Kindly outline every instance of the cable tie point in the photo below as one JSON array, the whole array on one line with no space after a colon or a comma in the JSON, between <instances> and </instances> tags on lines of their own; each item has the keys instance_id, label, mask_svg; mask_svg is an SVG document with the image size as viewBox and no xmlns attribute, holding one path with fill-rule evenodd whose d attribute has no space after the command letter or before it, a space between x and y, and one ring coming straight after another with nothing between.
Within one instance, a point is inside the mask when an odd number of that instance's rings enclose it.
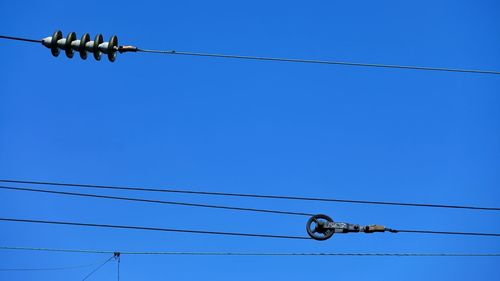
<instances>
[{"instance_id":1,"label":"cable tie point","mask_svg":"<svg viewBox=\"0 0 500 281\"><path fill-rule=\"evenodd\" d=\"M134 46L128 45L124 46L119 46L118 48L118 52L122 53L129 52L137 52L138 50L138 48Z\"/></svg>"}]
</instances>

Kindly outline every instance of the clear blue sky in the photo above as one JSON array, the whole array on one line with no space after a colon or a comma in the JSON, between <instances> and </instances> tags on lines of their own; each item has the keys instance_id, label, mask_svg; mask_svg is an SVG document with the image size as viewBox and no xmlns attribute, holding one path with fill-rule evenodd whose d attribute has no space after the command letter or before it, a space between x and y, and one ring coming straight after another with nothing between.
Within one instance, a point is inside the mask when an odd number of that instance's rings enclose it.
<instances>
[{"instance_id":1,"label":"clear blue sky","mask_svg":"<svg viewBox=\"0 0 500 281\"><path fill-rule=\"evenodd\" d=\"M500 206L500 76L245 61L142 54L122 55L114 62L51 57L49 49L29 43L0 41L0 178L7 178L155 187L172 187L201 190L398 201ZM51 35L57 28L66 33L118 35L120 43L142 47L206 52L379 63L500 70L500 4L496 1L272 1L65 1L2 1L0 5L0 34L40 38ZM435 236L405 234L339 235L325 242L279 240L3 223L0 227L1 245L115 250L349 252L500 252L499 238ZM122 280L301 280L333 271L335 278L406 280L466 280L497 275L498 258L307 258L126 256L122 258ZM305 218L53 196L0 190L0 216L26 218L297 235L305 235ZM396 228L500 232L499 213L449 210L213 198L191 196L124 193L141 197L259 207L330 214L336 220L364 224L377 223ZM0 267L67 266L103 260L107 256L1 251ZM80 269L57 272L0 272L0 280L80 280L90 269ZM115 265L107 265L90 280L113 280Z\"/></svg>"}]
</instances>

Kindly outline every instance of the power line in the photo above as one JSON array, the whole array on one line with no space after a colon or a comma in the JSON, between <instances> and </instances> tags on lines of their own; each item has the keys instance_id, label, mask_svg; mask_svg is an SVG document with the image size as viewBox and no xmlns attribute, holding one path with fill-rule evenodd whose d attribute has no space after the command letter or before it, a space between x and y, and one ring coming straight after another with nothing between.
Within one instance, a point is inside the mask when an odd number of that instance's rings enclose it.
<instances>
[{"instance_id":1,"label":"power line","mask_svg":"<svg viewBox=\"0 0 500 281\"><path fill-rule=\"evenodd\" d=\"M250 208L227 206L215 205L192 203L172 201L168 201L147 199L127 197L110 196L104 195L93 194L79 193L56 191L52 190L36 189L14 187L0 186L0 189L33 192L54 194L63 195L86 197L106 199L129 201L164 204L173 205L177 205L195 207L222 209L242 211L261 212L266 213L283 214L288 215L309 216L313 216L313 214L298 212L281 211L277 210L262 209Z\"/></svg>"},{"instance_id":2,"label":"power line","mask_svg":"<svg viewBox=\"0 0 500 281\"><path fill-rule=\"evenodd\" d=\"M438 67L428 67L404 65L385 64L365 63L339 61L321 60L299 59L272 57L252 56L222 54L178 51L172 50L160 50L144 49L133 46L113 46L116 47L106 51L114 56L110 61L115 61L115 54L117 50L121 53L130 52L152 53L170 55L178 55L202 57L223 58L245 60L268 61L298 63L335 65L361 67L400 69L410 70L431 71L447 72L466 73L481 74L500 75L500 71L469 69L465 69ZM58 54L52 53L56 56L59 54L58 49L59 48L73 52L71 44L68 47L63 44L58 44L58 40L63 39L61 31L57 31L53 37L47 37L47 41L16 37L0 35L0 39L14 40L37 43L42 43ZM78 49L75 44L76 51L86 51L97 52L97 50L91 48L88 50L84 49ZM76 40L76 34L72 31L72 36L70 43ZM118 40L115 35L115 39L116 45Z\"/></svg>"},{"instance_id":3,"label":"power line","mask_svg":"<svg viewBox=\"0 0 500 281\"><path fill-rule=\"evenodd\" d=\"M16 37L0 35L0 39L3 39L14 40L27 42L40 43L43 41L41 40L37 40L25 38Z\"/></svg>"},{"instance_id":4,"label":"power line","mask_svg":"<svg viewBox=\"0 0 500 281\"><path fill-rule=\"evenodd\" d=\"M25 223L35 223L44 224L65 225L78 226L91 227L106 228L125 229L142 230L155 231L168 232L189 233L202 234L217 235L238 236L253 237L270 238L293 239L311 239L311 238L303 236L273 235L267 234L241 233L237 232L204 231L202 230L189 230L183 229L163 228L154 227L132 226L117 225L103 224L82 223L74 222L53 221L43 220L19 219L13 218L0 218L0 221L20 222Z\"/></svg>"},{"instance_id":5,"label":"power line","mask_svg":"<svg viewBox=\"0 0 500 281\"><path fill-rule=\"evenodd\" d=\"M420 230L399 230L398 228L397 232L408 233L430 234L438 234L459 235L478 236L495 236L500 237L500 232L499 234L495 233L490 233L470 232L460 232L440 231Z\"/></svg>"},{"instance_id":6,"label":"power line","mask_svg":"<svg viewBox=\"0 0 500 281\"><path fill-rule=\"evenodd\" d=\"M240 236L253 237L272 238L295 239L311 239L310 237L300 236L277 235L231 232L230 232L195 230L164 228L153 227L135 226L114 225L108 224L100 224L58 221L38 220L27 219L7 218L0 218L0 221L46 224L80 226L108 228L127 229L142 230L157 231L170 232L191 233L202 234L219 235ZM408 233L429 234L450 235L473 236L483 236L500 237L500 233L465 232L445 231L419 230L393 229L391 233Z\"/></svg>"},{"instance_id":7,"label":"power line","mask_svg":"<svg viewBox=\"0 0 500 281\"><path fill-rule=\"evenodd\" d=\"M398 257L500 257L500 253L351 253L329 252L324 253L304 252L233 252L200 252L158 251L119 251L120 255L162 255L185 256L252 256L275 257L288 256L292 257L309 256L315 257L338 256L375 256ZM113 254L117 251L95 250L60 249L48 248L20 247L0 246L0 250L12 250L35 251L53 252L72 253L105 254Z\"/></svg>"},{"instance_id":8,"label":"power line","mask_svg":"<svg viewBox=\"0 0 500 281\"><path fill-rule=\"evenodd\" d=\"M106 264L112 259L115 257L113 256L112 256L93 270L81 280L83 281L87 279L93 274L96 272Z\"/></svg>"},{"instance_id":9,"label":"power line","mask_svg":"<svg viewBox=\"0 0 500 281\"><path fill-rule=\"evenodd\" d=\"M39 185L47 185L60 186L75 187L101 189L122 190L137 191L156 192L187 194L207 195L218 196L243 197L269 199L292 200L312 201L321 202L351 203L356 204L388 205L393 206L423 207L438 208L465 209L472 210L495 211L500 211L500 207L488 207L472 206L456 205L434 204L411 203L397 202L378 201L358 200L327 198L304 197L294 196L272 195L234 193L201 191L174 189L165 189L153 188L133 187L120 186L100 185L80 184L72 183L50 182L0 179L0 182L11 183L17 183Z\"/></svg>"},{"instance_id":10,"label":"power line","mask_svg":"<svg viewBox=\"0 0 500 281\"><path fill-rule=\"evenodd\" d=\"M500 75L499 71L465 69L430 67L426 67L402 65L379 64L367 63L362 63L339 61L312 60L304 59L294 59L286 58L268 57L252 56L232 55L208 53L188 52L184 52L172 50L157 50L139 49L138 47L137 52L153 53L171 55L179 55L203 57L211 57L220 58L237 59L248 60L269 61L286 62L297 63L320 64L349 66L362 67L389 68L396 69L419 70L430 71L453 72L483 74L489 74Z\"/></svg>"},{"instance_id":11,"label":"power line","mask_svg":"<svg viewBox=\"0 0 500 281\"><path fill-rule=\"evenodd\" d=\"M96 265L93 262L92 264L80 265L75 266L57 267L48 267L42 268L44 267L36 268L0 268L0 271L52 271L65 270L69 270L83 268L84 268Z\"/></svg>"},{"instance_id":12,"label":"power line","mask_svg":"<svg viewBox=\"0 0 500 281\"><path fill-rule=\"evenodd\" d=\"M33 251L54 252L76 253L97 254L113 254L117 251L96 250L92 250L72 249L63 249L51 248L29 247L22 247L4 246L0 246L0 250L20 250ZM127 254L127 252L119 252L122 254Z\"/></svg>"}]
</instances>

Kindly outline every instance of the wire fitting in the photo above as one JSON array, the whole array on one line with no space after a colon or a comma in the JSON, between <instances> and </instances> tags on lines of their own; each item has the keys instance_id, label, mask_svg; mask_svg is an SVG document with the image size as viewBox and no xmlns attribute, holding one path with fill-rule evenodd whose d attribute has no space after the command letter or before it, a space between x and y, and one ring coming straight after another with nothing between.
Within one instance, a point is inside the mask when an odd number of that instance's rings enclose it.
<instances>
[{"instance_id":1,"label":"wire fitting","mask_svg":"<svg viewBox=\"0 0 500 281\"><path fill-rule=\"evenodd\" d=\"M398 231L379 225L369 225L361 227L361 226L357 224L353 224L342 222L334 222L328 215L319 214L311 217L308 221L306 227L307 232L311 238L322 241L328 239L336 233L345 233L362 232L366 233L385 232L390 232L395 233Z\"/></svg>"},{"instance_id":2,"label":"wire fitting","mask_svg":"<svg viewBox=\"0 0 500 281\"><path fill-rule=\"evenodd\" d=\"M137 52L138 50L138 48L134 46L128 45L124 46L119 46L117 49L119 53L133 52Z\"/></svg>"}]
</instances>

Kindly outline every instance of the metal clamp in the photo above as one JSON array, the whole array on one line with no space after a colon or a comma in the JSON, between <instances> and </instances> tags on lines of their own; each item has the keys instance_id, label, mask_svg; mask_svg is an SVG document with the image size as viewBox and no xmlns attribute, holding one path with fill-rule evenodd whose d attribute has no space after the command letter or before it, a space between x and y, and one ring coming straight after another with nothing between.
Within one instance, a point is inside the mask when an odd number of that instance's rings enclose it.
<instances>
[{"instance_id":1,"label":"metal clamp","mask_svg":"<svg viewBox=\"0 0 500 281\"><path fill-rule=\"evenodd\" d=\"M328 239L336 233L343 233L362 232L366 233L383 232L387 231L392 232L398 232L380 225L370 225L361 227L360 225L341 222L334 222L329 216L322 214L317 215L313 216L307 221L306 228L307 232L311 238L322 241Z\"/></svg>"}]
</instances>

